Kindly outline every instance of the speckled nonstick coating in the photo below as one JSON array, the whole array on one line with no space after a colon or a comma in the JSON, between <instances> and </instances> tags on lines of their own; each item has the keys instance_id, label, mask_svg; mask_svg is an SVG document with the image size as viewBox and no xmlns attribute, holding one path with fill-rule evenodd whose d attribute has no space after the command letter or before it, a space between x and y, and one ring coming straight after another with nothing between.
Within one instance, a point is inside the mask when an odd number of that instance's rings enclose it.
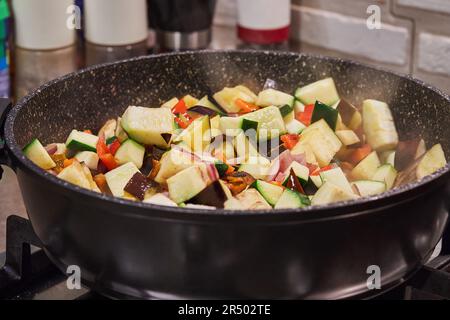
<instances>
[{"instance_id":1,"label":"speckled nonstick coating","mask_svg":"<svg viewBox=\"0 0 450 320\"><path fill-rule=\"evenodd\" d=\"M66 265L77 264L82 267L84 280L103 294L139 297L183 297L332 298L374 294L365 288L366 267L372 263L382 267L382 283L385 289L397 283L420 266L439 239L447 222L449 166L419 182L407 185L382 195L360 200L298 210L226 212L163 207L124 200L93 193L68 184L42 171L25 159L20 149L35 136L45 143L64 140L73 128L97 130L107 119L120 116L129 104L156 107L171 97L189 94L198 96L243 83L258 92L267 78L276 80L281 90L291 92L298 87L329 76L334 78L340 95L358 105L366 98L386 101L392 109L401 139L420 135L431 145L439 141L450 156L450 99L445 94L417 80L345 60L292 53L229 51L205 51L144 57L92 68L53 81L23 99L9 112L4 130L9 156L16 170L31 222L52 260L63 269Z\"/></svg>"}]
</instances>

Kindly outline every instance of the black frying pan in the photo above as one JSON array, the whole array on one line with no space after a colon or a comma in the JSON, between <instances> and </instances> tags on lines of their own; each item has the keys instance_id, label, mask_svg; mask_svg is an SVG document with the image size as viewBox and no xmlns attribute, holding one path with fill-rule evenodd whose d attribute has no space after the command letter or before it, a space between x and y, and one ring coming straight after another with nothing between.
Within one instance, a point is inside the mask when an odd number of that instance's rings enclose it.
<instances>
[{"instance_id":1,"label":"black frying pan","mask_svg":"<svg viewBox=\"0 0 450 320\"><path fill-rule=\"evenodd\" d=\"M107 119L121 115L128 105L157 106L174 95L181 96L188 93L199 96L222 88L243 83L258 92L266 78L276 79L281 89L289 92L300 86L331 75L335 80L340 94L357 105L367 98L382 100L390 104L401 139L422 135L429 145L440 142L450 157L450 101L449 97L417 80L343 60L289 53L247 52L242 51L216 52L207 51L152 56L91 68L51 82L28 96L3 115L1 136L7 142L0 150L0 163L10 165L16 172L30 220L48 255L64 272L68 265L79 265L86 284L103 294L116 297L159 298L327 298L364 297L378 294L381 290L369 290L366 284L369 266L380 266L382 289L387 289L399 283L419 268L430 255L441 236L448 219L449 197L447 186L449 179L449 166L422 180L371 198L297 210L232 212L219 210L211 211L164 207L134 202L97 194L66 183L38 168L24 157L20 149L35 136L45 143L64 140L72 129L98 129Z\"/></svg>"}]
</instances>

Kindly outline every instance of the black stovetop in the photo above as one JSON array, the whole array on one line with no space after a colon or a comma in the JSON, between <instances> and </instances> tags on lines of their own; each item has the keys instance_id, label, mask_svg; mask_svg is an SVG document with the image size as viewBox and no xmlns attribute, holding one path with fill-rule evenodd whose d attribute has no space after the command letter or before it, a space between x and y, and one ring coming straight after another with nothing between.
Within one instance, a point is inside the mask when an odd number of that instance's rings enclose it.
<instances>
[{"instance_id":1,"label":"black stovetop","mask_svg":"<svg viewBox=\"0 0 450 320\"><path fill-rule=\"evenodd\" d=\"M106 299L88 288L82 286L81 289L70 290L66 284L67 276L58 270L50 261L41 248L40 240L36 237L29 221L17 216L10 216L7 221L7 233L6 252L0 254L0 266L4 266L0 270L0 299L27 300L65 300ZM431 260L412 277L394 289L379 295L376 299L389 300L450 300L450 255L440 255Z\"/></svg>"}]
</instances>

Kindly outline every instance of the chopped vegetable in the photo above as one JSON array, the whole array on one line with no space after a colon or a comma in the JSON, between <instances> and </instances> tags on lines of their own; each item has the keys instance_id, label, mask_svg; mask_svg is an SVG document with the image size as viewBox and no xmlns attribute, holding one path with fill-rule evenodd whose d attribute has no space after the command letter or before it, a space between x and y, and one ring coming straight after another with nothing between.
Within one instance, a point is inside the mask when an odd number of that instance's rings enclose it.
<instances>
[{"instance_id":1,"label":"chopped vegetable","mask_svg":"<svg viewBox=\"0 0 450 320\"><path fill-rule=\"evenodd\" d=\"M351 164L356 165L369 155L372 151L372 149L369 144L366 144L362 146L353 150L348 160Z\"/></svg>"},{"instance_id":2,"label":"chopped vegetable","mask_svg":"<svg viewBox=\"0 0 450 320\"><path fill-rule=\"evenodd\" d=\"M416 174L418 179L422 179L426 176L432 174L447 164L443 149L440 144L436 144L429 150L427 152L420 161L417 167Z\"/></svg>"},{"instance_id":3,"label":"chopped vegetable","mask_svg":"<svg viewBox=\"0 0 450 320\"><path fill-rule=\"evenodd\" d=\"M38 166L45 170L55 168L56 164L38 139L34 139L33 141L23 148L23 153L24 151L25 156Z\"/></svg>"},{"instance_id":4,"label":"chopped vegetable","mask_svg":"<svg viewBox=\"0 0 450 320\"><path fill-rule=\"evenodd\" d=\"M108 170L112 170L116 168L118 165L114 157L110 152L110 151L105 142L105 140L104 136L100 136L102 137L98 138L97 145L97 153L99 157L99 158L106 167Z\"/></svg>"},{"instance_id":5,"label":"chopped vegetable","mask_svg":"<svg viewBox=\"0 0 450 320\"><path fill-rule=\"evenodd\" d=\"M242 113L249 113L257 110L260 108L256 105L251 103L249 103L241 99L236 99L235 103L239 108L239 112Z\"/></svg>"},{"instance_id":6,"label":"chopped vegetable","mask_svg":"<svg viewBox=\"0 0 450 320\"><path fill-rule=\"evenodd\" d=\"M137 198L142 201L144 198L146 192L150 187L149 181L147 179L142 173L138 172L136 172L131 178L128 182L124 188L124 190Z\"/></svg>"},{"instance_id":7,"label":"chopped vegetable","mask_svg":"<svg viewBox=\"0 0 450 320\"><path fill-rule=\"evenodd\" d=\"M68 182L89 190L145 203L205 210L225 209L236 210L298 209L310 205L321 205L375 195L434 173L447 164L442 146L438 144L427 151L425 141L419 137L399 142L393 116L387 104L376 100L364 100L361 109L339 96L333 78L327 78L297 89L293 96L272 85L266 86L257 95L243 85L221 90L213 95L205 95L200 100L189 94L179 99L175 97L166 102L159 108L129 106L121 117L107 120L97 133L90 128L73 129L64 143L50 143L44 147L36 138L22 150L24 155L44 170Z\"/></svg>"},{"instance_id":8,"label":"chopped vegetable","mask_svg":"<svg viewBox=\"0 0 450 320\"><path fill-rule=\"evenodd\" d=\"M296 115L296 119L302 123L306 126L308 126L311 124L313 112L314 112L315 105L313 104L307 104L309 105L305 105L304 110L303 112L299 113Z\"/></svg>"},{"instance_id":9,"label":"chopped vegetable","mask_svg":"<svg viewBox=\"0 0 450 320\"><path fill-rule=\"evenodd\" d=\"M316 101L313 111L311 119L311 123L313 123L323 119L327 122L328 126L334 131L336 127L336 124L338 116L338 111L319 101Z\"/></svg>"}]
</instances>

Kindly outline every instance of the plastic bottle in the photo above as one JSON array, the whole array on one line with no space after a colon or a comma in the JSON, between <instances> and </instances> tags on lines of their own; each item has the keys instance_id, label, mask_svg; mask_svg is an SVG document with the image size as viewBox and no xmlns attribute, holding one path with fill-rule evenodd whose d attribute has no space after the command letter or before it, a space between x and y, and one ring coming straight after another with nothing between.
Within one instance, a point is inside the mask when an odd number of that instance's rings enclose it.
<instances>
[{"instance_id":1,"label":"plastic bottle","mask_svg":"<svg viewBox=\"0 0 450 320\"><path fill-rule=\"evenodd\" d=\"M12 0L12 6L15 21L15 39L14 58L15 73L14 86L16 98L21 98L31 90L57 77L77 70L76 30L68 27L67 23L69 16L67 12L69 7L74 4L74 0Z\"/></svg>"},{"instance_id":2,"label":"plastic bottle","mask_svg":"<svg viewBox=\"0 0 450 320\"><path fill-rule=\"evenodd\" d=\"M238 14L238 25L237 27L239 39L243 42L243 46L260 49L282 49L286 47L288 42L290 25L291 21L290 0L237 0Z\"/></svg>"},{"instance_id":3,"label":"plastic bottle","mask_svg":"<svg viewBox=\"0 0 450 320\"><path fill-rule=\"evenodd\" d=\"M148 49L147 44L148 34L149 36L148 28L147 7L146 0L84 0L84 7L85 29L86 64L89 65L119 60L147 54Z\"/></svg>"}]
</instances>

